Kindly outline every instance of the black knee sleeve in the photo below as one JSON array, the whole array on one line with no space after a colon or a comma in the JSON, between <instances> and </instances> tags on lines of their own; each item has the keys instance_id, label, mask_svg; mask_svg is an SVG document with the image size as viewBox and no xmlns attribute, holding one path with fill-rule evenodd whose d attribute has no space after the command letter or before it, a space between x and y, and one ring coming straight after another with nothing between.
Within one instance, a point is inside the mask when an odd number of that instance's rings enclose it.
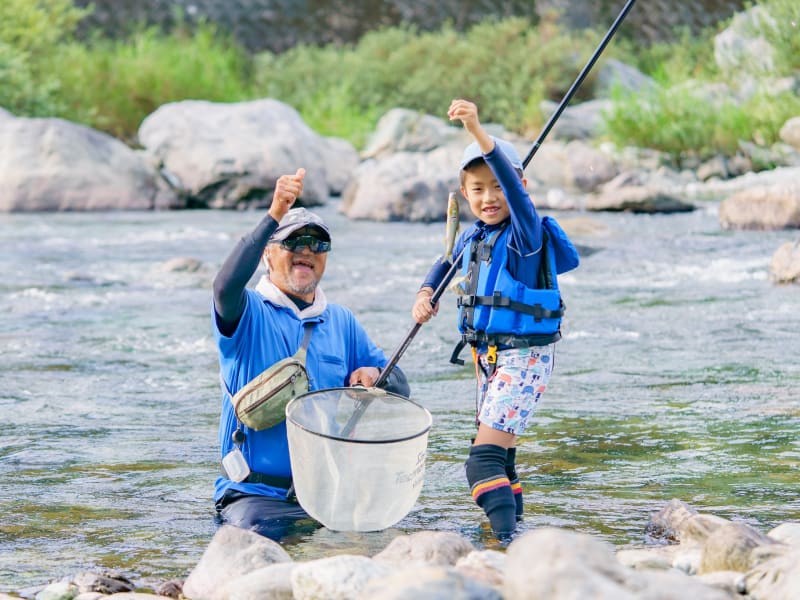
<instances>
[{"instance_id":1,"label":"black knee sleeve","mask_svg":"<svg viewBox=\"0 0 800 600\"><path fill-rule=\"evenodd\" d=\"M507 453L506 449L495 445L484 444L472 447L466 465L466 474L473 498L478 505L483 509L489 519L493 531L499 538L511 535L516 527L516 504L513 495L510 481L506 473L506 463Z\"/></svg>"},{"instance_id":2,"label":"black knee sleeve","mask_svg":"<svg viewBox=\"0 0 800 600\"><path fill-rule=\"evenodd\" d=\"M516 448L509 448L507 452L505 467L506 474L510 482L516 506L515 512L517 521L521 521L523 516L524 507L522 491L522 487L515 469Z\"/></svg>"}]
</instances>

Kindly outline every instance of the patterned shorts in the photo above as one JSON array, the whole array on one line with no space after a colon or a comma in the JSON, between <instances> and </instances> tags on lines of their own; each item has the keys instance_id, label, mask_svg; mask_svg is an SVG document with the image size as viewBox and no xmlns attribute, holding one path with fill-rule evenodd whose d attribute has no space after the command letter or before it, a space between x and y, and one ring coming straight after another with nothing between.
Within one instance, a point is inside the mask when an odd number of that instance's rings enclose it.
<instances>
[{"instance_id":1,"label":"patterned shorts","mask_svg":"<svg viewBox=\"0 0 800 600\"><path fill-rule=\"evenodd\" d=\"M496 370L488 379L482 372L480 376L480 401L478 411L478 422L494 429L517 435L524 431L530 418L550 379L554 360L554 343L546 346L510 349L497 352ZM479 361L485 371L488 367L485 355L479 355Z\"/></svg>"}]
</instances>

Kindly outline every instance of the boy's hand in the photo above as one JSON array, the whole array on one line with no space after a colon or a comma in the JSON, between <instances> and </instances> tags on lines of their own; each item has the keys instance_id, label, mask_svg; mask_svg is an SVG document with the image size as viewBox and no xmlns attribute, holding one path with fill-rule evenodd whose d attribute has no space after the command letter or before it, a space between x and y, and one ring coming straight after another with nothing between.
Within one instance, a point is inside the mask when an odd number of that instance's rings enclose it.
<instances>
[{"instance_id":1,"label":"boy's hand","mask_svg":"<svg viewBox=\"0 0 800 600\"><path fill-rule=\"evenodd\" d=\"M494 147L494 141L486 132L479 121L478 114L478 109L476 105L468 100L460 99L456 99L452 101L448 111L448 116L451 121L460 120L466 130L476 141L484 154L491 152Z\"/></svg>"},{"instance_id":2,"label":"boy's hand","mask_svg":"<svg viewBox=\"0 0 800 600\"><path fill-rule=\"evenodd\" d=\"M431 299L433 295L433 291L431 288L425 287L418 292L414 305L412 308L412 316L417 323L421 324L427 322L430 318L438 313L438 304L434 307L431 303Z\"/></svg>"},{"instance_id":3,"label":"boy's hand","mask_svg":"<svg viewBox=\"0 0 800 600\"><path fill-rule=\"evenodd\" d=\"M302 194L304 177L306 172L304 168L299 168L294 175L283 175L278 178L273 196L272 202L268 212L271 217L279 222L292 207L298 197Z\"/></svg>"},{"instance_id":4,"label":"boy's hand","mask_svg":"<svg viewBox=\"0 0 800 600\"><path fill-rule=\"evenodd\" d=\"M448 116L451 121L460 120L467 131L474 136L475 131L481 127L478 115L478 110L476 105L469 101L461 99L456 99L452 101L448 111Z\"/></svg>"}]
</instances>

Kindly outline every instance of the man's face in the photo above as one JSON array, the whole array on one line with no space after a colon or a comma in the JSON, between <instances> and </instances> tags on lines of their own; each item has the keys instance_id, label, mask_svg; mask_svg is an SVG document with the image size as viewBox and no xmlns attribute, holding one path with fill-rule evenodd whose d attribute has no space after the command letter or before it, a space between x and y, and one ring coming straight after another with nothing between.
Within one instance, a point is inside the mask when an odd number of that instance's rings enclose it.
<instances>
[{"instance_id":1,"label":"man's face","mask_svg":"<svg viewBox=\"0 0 800 600\"><path fill-rule=\"evenodd\" d=\"M269 271L269 278L282 292L302 299L308 302L313 302L315 289L319 283L325 270L327 258L327 252L314 253L307 245L297 247L293 250L287 249L283 243L270 242L267 246L265 253ZM326 236L316 227L306 227L291 234L287 240L290 245L294 239L310 236L316 240L325 240Z\"/></svg>"}]
</instances>

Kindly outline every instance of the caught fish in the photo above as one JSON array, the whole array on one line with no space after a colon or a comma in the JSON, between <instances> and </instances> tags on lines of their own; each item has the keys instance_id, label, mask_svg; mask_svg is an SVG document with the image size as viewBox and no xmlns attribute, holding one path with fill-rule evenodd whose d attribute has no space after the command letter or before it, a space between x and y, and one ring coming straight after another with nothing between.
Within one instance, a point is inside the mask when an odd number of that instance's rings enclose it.
<instances>
[{"instance_id":1,"label":"caught fish","mask_svg":"<svg viewBox=\"0 0 800 600\"><path fill-rule=\"evenodd\" d=\"M459 230L460 224L460 217L457 196L455 192L450 192L448 200L446 219L445 249L444 256L444 260L451 260L451 256L454 248L455 240Z\"/></svg>"}]
</instances>

